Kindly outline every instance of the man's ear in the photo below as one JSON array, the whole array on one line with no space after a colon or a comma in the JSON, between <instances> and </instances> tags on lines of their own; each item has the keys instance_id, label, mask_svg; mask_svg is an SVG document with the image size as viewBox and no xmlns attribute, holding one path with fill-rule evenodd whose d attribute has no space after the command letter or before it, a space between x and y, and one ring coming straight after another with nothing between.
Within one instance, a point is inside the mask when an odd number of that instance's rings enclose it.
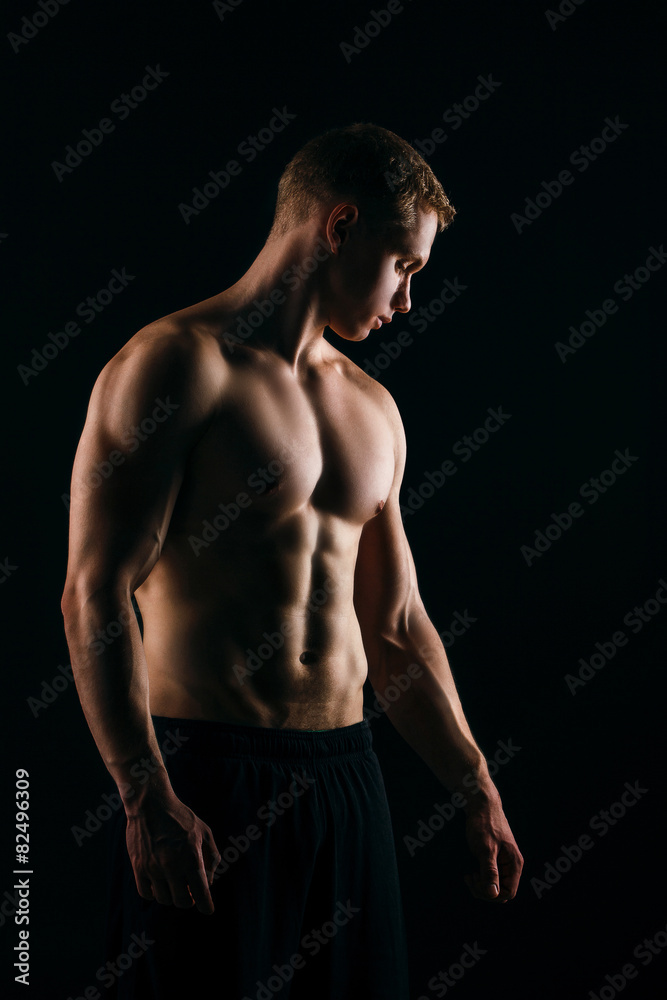
<instances>
[{"instance_id":1,"label":"man's ear","mask_svg":"<svg viewBox=\"0 0 667 1000\"><path fill-rule=\"evenodd\" d=\"M326 232L326 238L333 254L338 253L343 244L349 240L352 228L357 224L359 215L357 207L349 203L341 203L332 210L327 221Z\"/></svg>"}]
</instances>

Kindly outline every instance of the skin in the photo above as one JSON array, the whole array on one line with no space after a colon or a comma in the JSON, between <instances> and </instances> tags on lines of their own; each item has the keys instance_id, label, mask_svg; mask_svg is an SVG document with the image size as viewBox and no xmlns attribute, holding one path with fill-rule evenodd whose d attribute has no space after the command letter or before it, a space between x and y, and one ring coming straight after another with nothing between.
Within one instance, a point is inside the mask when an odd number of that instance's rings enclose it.
<instances>
[{"instance_id":1,"label":"skin","mask_svg":"<svg viewBox=\"0 0 667 1000\"><path fill-rule=\"evenodd\" d=\"M479 869L465 879L475 898L503 902L515 897L523 862L488 770L464 716L442 643L424 609L398 504L405 461L405 435L393 397L323 338L326 325L346 341L362 341L396 312L409 312L411 276L427 262L438 223L433 211L421 211L416 226L391 245L366 231L355 205L333 200L287 234L271 236L244 276L220 294L161 319L140 330L105 366L95 384L73 468L68 572L61 605L77 688L91 732L122 797L128 818L127 845L140 895L164 904L213 912L210 888L220 856L210 829L174 794L161 758L149 714L281 728L328 729L363 721L362 687L367 676L378 693L415 663L420 672L386 711L391 721L449 791L465 795L466 837ZM284 295L247 339L230 336L276 289ZM288 288L283 274L314 255L323 259ZM160 423L144 424L143 441L131 435L154 410L159 399L172 410ZM143 642L130 600L135 594L145 626ZM112 471L105 477L93 473L105 461Z\"/></svg>"}]
</instances>

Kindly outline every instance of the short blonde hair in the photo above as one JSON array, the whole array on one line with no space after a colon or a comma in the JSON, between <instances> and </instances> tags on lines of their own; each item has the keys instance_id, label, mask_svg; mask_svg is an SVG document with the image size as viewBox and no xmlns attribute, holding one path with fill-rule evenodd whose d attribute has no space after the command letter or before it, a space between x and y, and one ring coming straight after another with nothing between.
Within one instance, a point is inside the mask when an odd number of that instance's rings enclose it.
<instances>
[{"instance_id":1,"label":"short blonde hair","mask_svg":"<svg viewBox=\"0 0 667 1000\"><path fill-rule=\"evenodd\" d=\"M280 179L271 236L279 236L305 221L322 202L341 196L358 206L361 221L380 235L399 229L411 229L416 223L418 209L435 211L438 219L438 231L444 230L451 222L456 212L431 168L411 145L391 131L373 124L356 123L348 126L330 130L312 139L302 147L288 164Z\"/></svg>"}]
</instances>

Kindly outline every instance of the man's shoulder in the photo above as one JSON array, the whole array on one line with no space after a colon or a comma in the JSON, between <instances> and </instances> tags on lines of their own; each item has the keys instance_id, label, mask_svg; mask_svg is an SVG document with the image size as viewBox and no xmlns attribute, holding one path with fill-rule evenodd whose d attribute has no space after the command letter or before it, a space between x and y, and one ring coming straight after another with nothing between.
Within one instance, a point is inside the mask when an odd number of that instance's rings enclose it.
<instances>
[{"instance_id":1,"label":"man's shoulder","mask_svg":"<svg viewBox=\"0 0 667 1000\"><path fill-rule=\"evenodd\" d=\"M381 409L393 426L402 425L399 409L391 393L382 385L369 375L354 362L331 345L329 345L335 353L334 362L341 375L347 379L353 387Z\"/></svg>"},{"instance_id":2,"label":"man's shoulder","mask_svg":"<svg viewBox=\"0 0 667 1000\"><path fill-rule=\"evenodd\" d=\"M175 313L154 320L138 330L123 346L110 362L126 362L132 358L139 357L143 360L163 361L167 363L181 363L195 367L202 362L221 357L215 338L202 325L182 317Z\"/></svg>"},{"instance_id":3,"label":"man's shoulder","mask_svg":"<svg viewBox=\"0 0 667 1000\"><path fill-rule=\"evenodd\" d=\"M170 392L199 414L211 412L218 403L225 378L225 364L214 337L203 328L171 314L151 322L137 331L104 366L97 379L94 394L103 406L106 398L110 402L138 401L140 405L154 396Z\"/></svg>"}]
</instances>

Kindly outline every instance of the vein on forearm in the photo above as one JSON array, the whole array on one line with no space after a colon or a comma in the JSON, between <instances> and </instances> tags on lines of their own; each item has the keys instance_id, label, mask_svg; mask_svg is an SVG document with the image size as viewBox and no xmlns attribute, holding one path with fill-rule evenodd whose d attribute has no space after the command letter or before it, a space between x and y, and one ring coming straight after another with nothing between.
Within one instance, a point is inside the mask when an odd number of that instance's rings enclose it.
<instances>
[{"instance_id":1,"label":"vein on forearm","mask_svg":"<svg viewBox=\"0 0 667 1000\"><path fill-rule=\"evenodd\" d=\"M391 675L407 677L407 669L410 664L419 666L419 672L412 667L410 682L395 700L387 699L386 714L396 729L425 762L443 784L452 791L460 790L463 777L471 774L482 783L490 779L485 759L474 738L464 714L444 648L434 628L425 616L419 616L409 624L404 638L384 636L379 647L375 670L371 678L374 689L382 695L392 683Z\"/></svg>"}]
</instances>

